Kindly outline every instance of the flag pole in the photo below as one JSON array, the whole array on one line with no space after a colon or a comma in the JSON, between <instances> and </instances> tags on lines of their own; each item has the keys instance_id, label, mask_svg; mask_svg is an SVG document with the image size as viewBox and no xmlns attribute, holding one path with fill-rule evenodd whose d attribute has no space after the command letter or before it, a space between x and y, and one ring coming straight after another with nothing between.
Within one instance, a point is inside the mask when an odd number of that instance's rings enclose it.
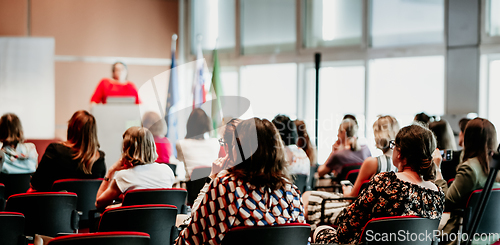
<instances>
[{"instance_id":1,"label":"flag pole","mask_svg":"<svg viewBox=\"0 0 500 245\"><path fill-rule=\"evenodd\" d=\"M173 52L176 52L176 42L178 38L178 35L174 33L172 36L171 49Z\"/></svg>"}]
</instances>

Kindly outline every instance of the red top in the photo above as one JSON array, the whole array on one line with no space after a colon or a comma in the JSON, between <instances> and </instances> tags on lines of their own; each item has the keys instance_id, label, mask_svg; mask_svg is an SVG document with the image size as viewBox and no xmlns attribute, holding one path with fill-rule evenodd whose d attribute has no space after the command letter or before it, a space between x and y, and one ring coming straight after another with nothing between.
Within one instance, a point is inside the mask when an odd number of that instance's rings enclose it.
<instances>
[{"instance_id":1,"label":"red top","mask_svg":"<svg viewBox=\"0 0 500 245\"><path fill-rule=\"evenodd\" d=\"M168 139L169 138L164 137L154 136L154 139L158 156L157 160L155 161L158 163L169 163L169 159L172 154L173 149Z\"/></svg>"},{"instance_id":2,"label":"red top","mask_svg":"<svg viewBox=\"0 0 500 245\"><path fill-rule=\"evenodd\" d=\"M108 96L128 96L135 97L136 101L135 103L137 104L141 103L139 101L138 92L134 84L128 81L124 84L115 81L107 78L103 78L100 82L95 91L90 102L101 103L105 104Z\"/></svg>"}]
</instances>

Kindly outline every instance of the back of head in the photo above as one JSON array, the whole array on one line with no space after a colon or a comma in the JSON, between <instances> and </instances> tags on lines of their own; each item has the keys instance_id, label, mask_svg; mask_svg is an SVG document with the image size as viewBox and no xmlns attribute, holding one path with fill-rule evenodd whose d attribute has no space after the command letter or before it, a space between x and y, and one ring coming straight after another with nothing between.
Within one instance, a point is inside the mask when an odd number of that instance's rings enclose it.
<instances>
[{"instance_id":1,"label":"back of head","mask_svg":"<svg viewBox=\"0 0 500 245\"><path fill-rule=\"evenodd\" d=\"M296 144L298 136L297 135L297 131L295 123L287 116L285 115L277 115L272 121L275 126L278 130L281 137L281 138L286 146Z\"/></svg>"},{"instance_id":2,"label":"back of head","mask_svg":"<svg viewBox=\"0 0 500 245\"><path fill-rule=\"evenodd\" d=\"M297 140L297 146L303 149L306 153L312 164L316 163L316 155L315 148L312 143L308 134L306 127L305 122L301 120L295 120L294 122L296 126L297 130L298 139Z\"/></svg>"},{"instance_id":3,"label":"back of head","mask_svg":"<svg viewBox=\"0 0 500 245\"><path fill-rule=\"evenodd\" d=\"M22 126L19 118L15 114L11 113L8 113L3 115L0 119L0 142L2 142L4 146L10 145L14 147L19 143L24 142L24 136Z\"/></svg>"},{"instance_id":4,"label":"back of head","mask_svg":"<svg viewBox=\"0 0 500 245\"><path fill-rule=\"evenodd\" d=\"M166 124L165 120L160 117L157 112L149 111L151 112L147 112L143 115L142 122L143 127L145 127L149 129L154 136L162 136L166 134L165 130L166 126Z\"/></svg>"},{"instance_id":5,"label":"back of head","mask_svg":"<svg viewBox=\"0 0 500 245\"><path fill-rule=\"evenodd\" d=\"M414 171L421 175L424 180L431 180L435 179L435 165L432 160L432 154L437 146L434 134L427 127L417 124L412 125L402 128L398 133L395 142L402 158L406 160L406 166L410 167Z\"/></svg>"},{"instance_id":6,"label":"back of head","mask_svg":"<svg viewBox=\"0 0 500 245\"><path fill-rule=\"evenodd\" d=\"M223 137L224 142L229 146L232 146L236 144L235 134L236 128L242 121L243 120L237 119L230 119L226 124L224 128ZM234 157L232 149L228 149L228 155L230 159L235 159L235 155Z\"/></svg>"},{"instance_id":7,"label":"back of head","mask_svg":"<svg viewBox=\"0 0 500 245\"><path fill-rule=\"evenodd\" d=\"M443 120L431 122L429 125L429 129L432 130L436 137L437 141L437 148L442 149L447 149L456 150L456 145L454 136L453 131L451 127L447 121L443 119Z\"/></svg>"},{"instance_id":8,"label":"back of head","mask_svg":"<svg viewBox=\"0 0 500 245\"><path fill-rule=\"evenodd\" d=\"M355 116L351 114L347 114L345 115L344 116L342 120L349 119L353 120L357 126L358 124L357 120Z\"/></svg>"},{"instance_id":9,"label":"back of head","mask_svg":"<svg viewBox=\"0 0 500 245\"><path fill-rule=\"evenodd\" d=\"M340 127L341 130L345 131L347 139L348 140L350 145L350 149L353 151L357 151L360 149L359 145L357 141L357 137L358 127L357 123L353 120L349 118L342 120Z\"/></svg>"},{"instance_id":10,"label":"back of head","mask_svg":"<svg viewBox=\"0 0 500 245\"><path fill-rule=\"evenodd\" d=\"M283 186L289 178L285 156L283 143L275 126L269 121L265 119L251 118L240 123L236 129L236 141L234 146L237 152L236 165L228 170L236 177L257 187L265 186L275 190Z\"/></svg>"},{"instance_id":11,"label":"back of head","mask_svg":"<svg viewBox=\"0 0 500 245\"><path fill-rule=\"evenodd\" d=\"M431 120L431 117L430 117L426 114L423 112L416 114L414 118L414 121L420 123L425 126L427 127Z\"/></svg>"},{"instance_id":12,"label":"back of head","mask_svg":"<svg viewBox=\"0 0 500 245\"><path fill-rule=\"evenodd\" d=\"M79 158L79 168L90 175L93 164L99 157L99 143L97 137L97 132L96 121L93 115L83 109L74 113L68 124L67 136L67 140L66 144L76 152L73 157L75 160Z\"/></svg>"},{"instance_id":13,"label":"back of head","mask_svg":"<svg viewBox=\"0 0 500 245\"><path fill-rule=\"evenodd\" d=\"M156 152L156 148L153 135L147 128L141 127L130 127L132 128L127 129L123 135L123 139L122 158L123 159L134 166L138 165L142 165L152 163L156 160L158 156Z\"/></svg>"},{"instance_id":14,"label":"back of head","mask_svg":"<svg viewBox=\"0 0 500 245\"><path fill-rule=\"evenodd\" d=\"M462 133L466 131L465 130L467 123L472 119L466 118L462 118L461 120L460 118L459 124L458 122L460 130Z\"/></svg>"},{"instance_id":15,"label":"back of head","mask_svg":"<svg viewBox=\"0 0 500 245\"><path fill-rule=\"evenodd\" d=\"M203 139L205 133L210 132L211 130L211 122L209 118L205 112L200 108L195 108L191 113L188 119L187 124L187 133L185 138L188 139Z\"/></svg>"},{"instance_id":16,"label":"back of head","mask_svg":"<svg viewBox=\"0 0 500 245\"><path fill-rule=\"evenodd\" d=\"M467 124L464 134L464 153L463 160L464 162L471 158L477 157L481 165L482 169L485 174L489 174L489 156L490 152L496 152L497 143L497 137L496 130L494 126L489 120L481 118L476 118L469 121Z\"/></svg>"},{"instance_id":17,"label":"back of head","mask_svg":"<svg viewBox=\"0 0 500 245\"><path fill-rule=\"evenodd\" d=\"M377 148L382 150L384 153L390 150L389 143L390 141L395 139L398 132L400 128L397 120L391 116L387 115L385 116L380 116L377 120L373 125L373 127L375 142Z\"/></svg>"}]
</instances>

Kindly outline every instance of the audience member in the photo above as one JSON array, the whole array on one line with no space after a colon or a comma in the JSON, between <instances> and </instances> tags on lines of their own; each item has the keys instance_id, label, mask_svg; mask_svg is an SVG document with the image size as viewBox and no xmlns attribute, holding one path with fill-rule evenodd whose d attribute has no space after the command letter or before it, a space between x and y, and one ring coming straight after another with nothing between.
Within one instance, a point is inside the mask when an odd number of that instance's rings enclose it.
<instances>
[{"instance_id":1,"label":"audience member","mask_svg":"<svg viewBox=\"0 0 500 245\"><path fill-rule=\"evenodd\" d=\"M429 129L435 134L437 141L437 148L441 150L455 150L457 149L455 140L452 128L446 120L442 119L443 120L435 121L429 123Z\"/></svg>"},{"instance_id":2,"label":"audience member","mask_svg":"<svg viewBox=\"0 0 500 245\"><path fill-rule=\"evenodd\" d=\"M449 187L443 178L438 166L436 173L437 177L436 184L442 188L446 195L446 210L464 209L470 195L473 191L484 187L489 171L489 160L491 152L496 152L498 144L496 130L493 124L486 119L480 118L475 118L467 123L464 134L463 163L459 165L455 178ZM452 211L449 219L443 229L444 234L458 233L461 215ZM458 241L450 241L449 244L454 244ZM499 187L499 183L495 183L494 187ZM495 182L500 182L498 176Z\"/></svg>"},{"instance_id":3,"label":"audience member","mask_svg":"<svg viewBox=\"0 0 500 245\"><path fill-rule=\"evenodd\" d=\"M463 148L464 146L464 142L463 144L464 138L464 134L467 123L472 119L466 118L462 118L461 120L460 118L459 125L460 130L459 134L458 145Z\"/></svg>"},{"instance_id":4,"label":"audience member","mask_svg":"<svg viewBox=\"0 0 500 245\"><path fill-rule=\"evenodd\" d=\"M153 134L157 152L158 156L155 162L162 163L170 163L170 159L173 150L170 141L165 137L166 131L166 124L164 119L163 119L155 112L149 111L151 112L147 112L143 115L142 122L143 127L148 128L151 133Z\"/></svg>"},{"instance_id":5,"label":"audience member","mask_svg":"<svg viewBox=\"0 0 500 245\"><path fill-rule=\"evenodd\" d=\"M318 173L320 177L332 172L336 174L340 173L344 165L349 164L357 163L361 163L368 157L372 155L366 145L360 146L357 139L357 135L358 127L354 120L350 119L344 119L341 124L338 130L338 142L343 146L342 149L335 150L335 146L337 143L334 144L334 149L328 158L325 163L318 168Z\"/></svg>"},{"instance_id":6,"label":"audience member","mask_svg":"<svg viewBox=\"0 0 500 245\"><path fill-rule=\"evenodd\" d=\"M24 143L24 135L21 123L18 117L12 113L6 113L0 119L0 150L1 148L0 157L0 169L3 174L13 174L32 173L36 170L38 155L34 143Z\"/></svg>"},{"instance_id":7,"label":"audience member","mask_svg":"<svg viewBox=\"0 0 500 245\"><path fill-rule=\"evenodd\" d=\"M422 124L427 127L428 127L429 123L433 121L433 118L429 116L423 112L416 114L414 118L414 121Z\"/></svg>"},{"instance_id":8,"label":"audience member","mask_svg":"<svg viewBox=\"0 0 500 245\"><path fill-rule=\"evenodd\" d=\"M370 219L379 217L415 215L432 219L441 219L444 206L444 194L432 181L435 177L435 166L432 160L432 155L436 147L436 140L431 130L419 125L411 125L401 129L398 133L395 141L391 141L390 146L393 150L393 163L398 169L398 173L388 172L378 174L370 181L368 186L355 201L340 214L335 221L336 229L329 226L322 226L317 228L313 236L314 242L319 243L333 243L348 244L358 242L363 228Z\"/></svg>"},{"instance_id":9,"label":"audience member","mask_svg":"<svg viewBox=\"0 0 500 245\"><path fill-rule=\"evenodd\" d=\"M310 161L307 155L304 150L296 145L298 137L296 126L294 122L286 115L277 115L272 121L275 126L278 130L280 137L283 142L285 146L285 157L288 163L289 174L303 174L309 176L310 172Z\"/></svg>"},{"instance_id":10,"label":"audience member","mask_svg":"<svg viewBox=\"0 0 500 245\"><path fill-rule=\"evenodd\" d=\"M298 135L297 145L298 147L303 149L307 155L310 161L311 166L313 166L317 164L317 154L316 147L315 147L310 139L309 135L306 128L305 122L301 120L295 120L294 122L296 126Z\"/></svg>"},{"instance_id":11,"label":"audience member","mask_svg":"<svg viewBox=\"0 0 500 245\"><path fill-rule=\"evenodd\" d=\"M122 157L108 171L98 191L96 198L96 208L103 208L110 204L122 194L129 190L139 189L160 188L171 188L175 178L174 174L168 165L156 163L157 156L153 134L146 128L142 127L131 127L124 132L123 139Z\"/></svg>"},{"instance_id":12,"label":"audience member","mask_svg":"<svg viewBox=\"0 0 500 245\"><path fill-rule=\"evenodd\" d=\"M208 137L211 130L211 121L205 112L200 108L195 108L190 115L187 122L187 133L185 138L176 142L177 155L178 161L184 162L186 171L186 179L190 179L191 174L194 168L201 167L211 167L211 165L218 157L220 146L217 139Z\"/></svg>"},{"instance_id":13,"label":"audience member","mask_svg":"<svg viewBox=\"0 0 500 245\"><path fill-rule=\"evenodd\" d=\"M32 189L38 191L50 191L54 181L61 179L74 178L78 179L101 178L105 175L106 169L103 152L99 150L99 144L97 136L96 121L94 117L87 111L81 110L74 113L69 122L67 133L67 141L60 143L52 143L47 147L36 171L31 180Z\"/></svg>"},{"instance_id":14,"label":"audience member","mask_svg":"<svg viewBox=\"0 0 500 245\"><path fill-rule=\"evenodd\" d=\"M228 173L217 177L213 180L198 209L193 214L192 219L188 227L181 232L175 244L220 244L228 230L237 226L274 225L297 222L304 223L303 208L298 189L291 182L287 170L284 147L282 141L277 137L279 133L273 124L265 119L252 118L241 122L236 129L236 139L229 148L236 152L235 166L227 170Z\"/></svg>"},{"instance_id":15,"label":"audience member","mask_svg":"<svg viewBox=\"0 0 500 245\"><path fill-rule=\"evenodd\" d=\"M98 85L91 99L91 103L101 103L106 104L109 96L121 96L119 97L127 96L135 98L135 103L139 105L140 101L138 96L138 92L135 86L132 82L126 80L128 75L128 71L127 66L121 62L117 62L112 65L112 79L107 78L103 78Z\"/></svg>"}]
</instances>

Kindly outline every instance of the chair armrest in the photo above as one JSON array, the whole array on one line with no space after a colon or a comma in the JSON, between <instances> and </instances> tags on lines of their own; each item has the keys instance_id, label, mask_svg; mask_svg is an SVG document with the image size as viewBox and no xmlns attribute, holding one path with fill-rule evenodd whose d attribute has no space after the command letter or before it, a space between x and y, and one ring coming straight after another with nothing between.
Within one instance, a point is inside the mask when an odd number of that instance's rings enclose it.
<instances>
[{"instance_id":1,"label":"chair armrest","mask_svg":"<svg viewBox=\"0 0 500 245\"><path fill-rule=\"evenodd\" d=\"M103 211L102 210L92 209L94 210L89 210L88 216L89 224L89 232L97 232L99 222L101 215Z\"/></svg>"},{"instance_id":2,"label":"chair armrest","mask_svg":"<svg viewBox=\"0 0 500 245\"><path fill-rule=\"evenodd\" d=\"M340 197L338 198L331 198L323 199L321 203L321 212L320 221L320 225L325 224L327 224L325 220L325 210L326 202L329 201L341 201L352 200L356 200L356 197Z\"/></svg>"},{"instance_id":3,"label":"chair armrest","mask_svg":"<svg viewBox=\"0 0 500 245\"><path fill-rule=\"evenodd\" d=\"M77 210L73 210L72 212L71 221L71 225L72 229L76 231L77 233L79 228L80 215L81 215Z\"/></svg>"}]
</instances>

